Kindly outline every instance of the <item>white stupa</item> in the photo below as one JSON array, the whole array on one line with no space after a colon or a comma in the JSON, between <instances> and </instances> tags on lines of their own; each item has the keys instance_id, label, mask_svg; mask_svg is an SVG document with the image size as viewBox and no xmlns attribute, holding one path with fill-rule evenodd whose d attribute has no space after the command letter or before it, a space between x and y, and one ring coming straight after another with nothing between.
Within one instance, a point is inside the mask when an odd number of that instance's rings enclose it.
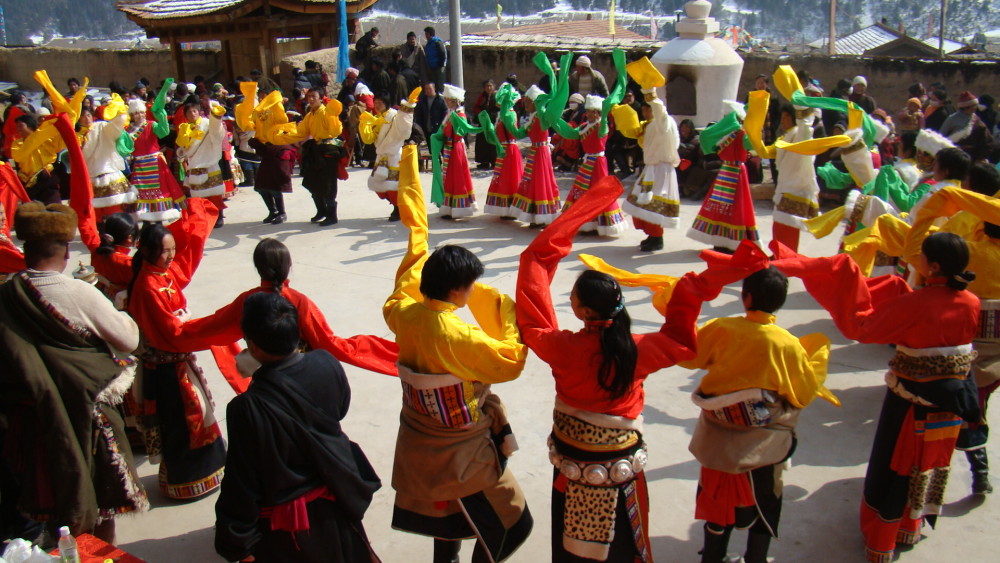
<instances>
[{"instance_id":1,"label":"white stupa","mask_svg":"<svg viewBox=\"0 0 1000 563\"><path fill-rule=\"evenodd\" d=\"M667 83L658 93L667 100L668 111L678 119L691 118L697 127L702 127L723 117L727 111L723 100L736 98L744 62L727 41L714 37L720 28L718 22L709 16L712 4L705 0L692 0L685 4L686 17L675 25L679 36L671 40L651 57L651 61L666 78Z\"/></svg>"}]
</instances>

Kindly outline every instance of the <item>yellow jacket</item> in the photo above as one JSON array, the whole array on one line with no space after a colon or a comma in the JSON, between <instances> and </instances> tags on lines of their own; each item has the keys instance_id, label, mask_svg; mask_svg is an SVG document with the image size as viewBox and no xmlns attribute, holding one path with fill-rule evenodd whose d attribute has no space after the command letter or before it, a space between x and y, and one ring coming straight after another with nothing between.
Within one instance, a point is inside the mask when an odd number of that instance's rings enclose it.
<instances>
[{"instance_id":1,"label":"yellow jacket","mask_svg":"<svg viewBox=\"0 0 1000 563\"><path fill-rule=\"evenodd\" d=\"M416 145L406 145L400 167L399 209L402 221L410 230L407 252L397 272L395 289L382 308L388 326L396 335L396 341L399 346L399 363L418 373L431 374L451 374L463 380L496 383L516 379L524 368L528 349L521 341L517 326L513 299L489 286L477 283L468 305L480 326L465 323L454 312L457 307L450 303L424 297L419 290L422 268L428 257L428 227L425 202L418 176Z\"/></svg>"},{"instance_id":2,"label":"yellow jacket","mask_svg":"<svg viewBox=\"0 0 1000 563\"><path fill-rule=\"evenodd\" d=\"M695 359L678 364L689 369L705 369L709 371L702 379L700 389L705 395L715 396L747 389L761 389L775 391L796 408L803 408L819 396L839 407L840 402L824 385L826 377L830 346L829 338L818 332L799 338L774 324L775 316L759 311L748 311L746 316L714 319L698 330L698 355Z\"/></svg>"}]
</instances>

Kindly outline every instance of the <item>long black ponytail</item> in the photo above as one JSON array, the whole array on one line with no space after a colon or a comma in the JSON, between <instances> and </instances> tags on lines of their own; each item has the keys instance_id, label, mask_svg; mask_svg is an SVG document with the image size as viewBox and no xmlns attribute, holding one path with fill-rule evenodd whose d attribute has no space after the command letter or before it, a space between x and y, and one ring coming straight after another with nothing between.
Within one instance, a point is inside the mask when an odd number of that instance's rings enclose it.
<instances>
[{"instance_id":1,"label":"long black ponytail","mask_svg":"<svg viewBox=\"0 0 1000 563\"><path fill-rule=\"evenodd\" d=\"M635 378L638 351L631 333L631 319L625 308L620 286L616 280L607 274L591 270L582 272L575 285L574 290L580 305L588 307L598 314L606 325L601 328L600 338L602 359L598 374L598 384L615 399L623 397L631 388Z\"/></svg>"},{"instance_id":2,"label":"long black ponytail","mask_svg":"<svg viewBox=\"0 0 1000 563\"><path fill-rule=\"evenodd\" d=\"M262 280L269 282L273 285L272 291L280 295L284 283L287 279L291 268L291 257L287 246L275 238L265 238L260 241L253 252L253 262Z\"/></svg>"}]
</instances>

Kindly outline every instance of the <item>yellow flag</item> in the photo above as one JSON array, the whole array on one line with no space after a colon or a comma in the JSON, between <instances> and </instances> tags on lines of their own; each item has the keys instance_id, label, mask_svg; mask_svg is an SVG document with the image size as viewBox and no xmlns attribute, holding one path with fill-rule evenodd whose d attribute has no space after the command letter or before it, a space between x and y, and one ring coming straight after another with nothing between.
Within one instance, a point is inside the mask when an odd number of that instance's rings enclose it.
<instances>
[{"instance_id":1,"label":"yellow flag","mask_svg":"<svg viewBox=\"0 0 1000 563\"><path fill-rule=\"evenodd\" d=\"M611 0L609 12L609 32L612 37L616 36L615 35L615 20L616 4L616 0Z\"/></svg>"}]
</instances>

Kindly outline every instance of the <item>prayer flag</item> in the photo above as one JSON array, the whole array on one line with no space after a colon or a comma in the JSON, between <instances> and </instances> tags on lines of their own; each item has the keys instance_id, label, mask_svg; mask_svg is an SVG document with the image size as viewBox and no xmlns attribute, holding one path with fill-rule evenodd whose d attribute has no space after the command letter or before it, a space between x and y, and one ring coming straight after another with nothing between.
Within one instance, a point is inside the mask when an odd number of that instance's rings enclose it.
<instances>
[{"instance_id":1,"label":"prayer flag","mask_svg":"<svg viewBox=\"0 0 1000 563\"><path fill-rule=\"evenodd\" d=\"M501 28L502 14L502 5L498 2L496 6L496 25L498 31Z\"/></svg>"},{"instance_id":2,"label":"prayer flag","mask_svg":"<svg viewBox=\"0 0 1000 563\"><path fill-rule=\"evenodd\" d=\"M609 33L613 38L615 34L615 18L616 4L616 0L611 0L611 3L609 13Z\"/></svg>"}]
</instances>

